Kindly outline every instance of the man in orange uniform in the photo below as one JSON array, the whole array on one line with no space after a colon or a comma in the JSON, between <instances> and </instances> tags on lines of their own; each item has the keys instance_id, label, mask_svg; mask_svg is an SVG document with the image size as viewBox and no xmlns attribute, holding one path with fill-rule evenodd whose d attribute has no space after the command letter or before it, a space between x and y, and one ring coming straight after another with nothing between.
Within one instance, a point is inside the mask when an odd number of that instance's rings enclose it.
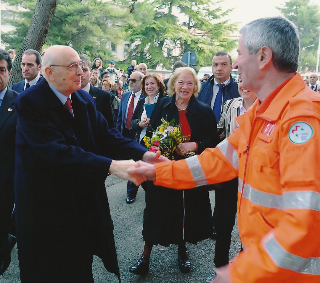
<instances>
[{"instance_id":1,"label":"man in orange uniform","mask_svg":"<svg viewBox=\"0 0 320 283\"><path fill-rule=\"evenodd\" d=\"M214 149L208 149L200 155L179 161L161 163L155 166L139 162L136 168L128 170L135 177L137 183L147 179L154 180L156 185L179 189L186 189L202 185L223 182L239 176L238 201L238 221L240 234L244 249L228 266L217 269L218 276L210 282L217 283L281 283L285 282L296 283L311 283L320 282L320 175L319 171L320 155L319 145L320 135L320 97L307 86L300 75L296 73L299 53L299 39L297 30L292 23L283 18L264 18L252 22L241 28L238 49L238 57L233 67L238 69L241 81L240 86L247 90L255 92L258 98L251 109L237 118L239 126L232 135L223 141Z\"/></svg>"}]
</instances>

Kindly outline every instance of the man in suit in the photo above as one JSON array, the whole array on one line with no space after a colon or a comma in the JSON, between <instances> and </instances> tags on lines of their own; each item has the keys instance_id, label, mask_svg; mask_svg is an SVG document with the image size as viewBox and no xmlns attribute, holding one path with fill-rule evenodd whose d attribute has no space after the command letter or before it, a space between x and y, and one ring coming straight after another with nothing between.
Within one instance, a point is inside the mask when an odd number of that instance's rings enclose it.
<instances>
[{"instance_id":1,"label":"man in suit","mask_svg":"<svg viewBox=\"0 0 320 283\"><path fill-rule=\"evenodd\" d=\"M80 59L82 60L83 64L83 69L82 67L83 75L81 79L81 89L82 89L89 93L95 101L97 110L104 116L108 123L109 128L114 128L114 122L113 115L114 117L112 106L111 108L112 97L110 93L98 88L91 85L89 81L89 80L91 73L90 68L91 64L90 60L87 56L83 55L80 55Z\"/></svg>"},{"instance_id":2,"label":"man in suit","mask_svg":"<svg viewBox=\"0 0 320 283\"><path fill-rule=\"evenodd\" d=\"M220 184L221 189L215 190L215 206L213 215L214 223L214 232L212 237L216 239L214 263L216 267L220 267L229 263L229 252L231 240L231 234L235 223L235 219L237 204L238 179L234 179ZM219 51L213 56L212 63L212 70L213 74L208 81L203 83L201 90L198 96L198 100L211 106L215 114L217 123L219 122L224 103L228 100L234 98L239 97L238 85L231 76L232 66L232 61L230 55L223 51ZM214 273L206 280L209 282L215 277Z\"/></svg>"},{"instance_id":3,"label":"man in suit","mask_svg":"<svg viewBox=\"0 0 320 283\"><path fill-rule=\"evenodd\" d=\"M314 74L309 75L309 87L313 90L317 92L318 88L317 82L318 78L317 74L313 73Z\"/></svg>"},{"instance_id":4,"label":"man in suit","mask_svg":"<svg viewBox=\"0 0 320 283\"><path fill-rule=\"evenodd\" d=\"M14 236L10 234L11 226L12 226L11 215L14 204L14 175L15 143L15 131L17 118L15 108L15 100L18 94L17 92L13 91L8 87L8 83L12 66L12 61L9 54L4 50L0 48L0 276L5 272L9 265L11 260L11 251L16 241Z\"/></svg>"},{"instance_id":5,"label":"man in suit","mask_svg":"<svg viewBox=\"0 0 320 283\"><path fill-rule=\"evenodd\" d=\"M23 92L26 89L38 83L42 78L40 75L41 65L41 56L39 52L33 49L29 49L24 52L21 62L21 67L22 73L24 80L21 81L12 85L12 89L19 93Z\"/></svg>"},{"instance_id":6,"label":"man in suit","mask_svg":"<svg viewBox=\"0 0 320 283\"><path fill-rule=\"evenodd\" d=\"M43 59L42 71L44 78L40 83L22 93L16 100L17 118L16 142L15 186L16 208L16 226L21 283L68 283L72 282L83 283L93 283L92 266L93 255L99 256L108 270L116 274L120 278L113 233L113 226L105 186L105 179L110 173L123 178L128 177L127 169L130 164L134 164L134 160L124 160L129 158L146 160L153 162L165 159L149 152L135 141L123 137L116 129L109 129L105 118L97 111L91 96L81 89L82 63L76 51L68 46L52 46L47 49Z\"/></svg>"},{"instance_id":7,"label":"man in suit","mask_svg":"<svg viewBox=\"0 0 320 283\"><path fill-rule=\"evenodd\" d=\"M130 77L129 82L130 91L123 94L121 100L117 120L116 127L123 135L128 138L134 139L135 133L131 127L131 119L138 102L141 97L141 87L142 89L141 80L144 75L140 72L133 72ZM135 184L129 181L127 184L127 194L126 203L129 204L134 203L138 189L139 188Z\"/></svg>"}]
</instances>

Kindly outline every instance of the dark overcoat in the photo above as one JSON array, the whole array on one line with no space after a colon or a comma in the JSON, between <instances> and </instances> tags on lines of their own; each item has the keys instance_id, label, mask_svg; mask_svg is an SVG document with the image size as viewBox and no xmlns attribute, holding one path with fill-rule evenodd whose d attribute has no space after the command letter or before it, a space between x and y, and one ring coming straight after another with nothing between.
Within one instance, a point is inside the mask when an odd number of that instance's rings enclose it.
<instances>
[{"instance_id":1,"label":"dark overcoat","mask_svg":"<svg viewBox=\"0 0 320 283\"><path fill-rule=\"evenodd\" d=\"M112 104L112 99L113 101L112 95L108 92L93 86L90 83L90 88L89 93L95 101L96 105L96 108L104 117L107 120L109 128L114 128L115 126L114 116Z\"/></svg>"},{"instance_id":2,"label":"dark overcoat","mask_svg":"<svg viewBox=\"0 0 320 283\"><path fill-rule=\"evenodd\" d=\"M105 186L105 182L112 159L140 159L146 150L136 142L125 138L115 129L109 130L105 118L96 110L93 99L85 91L79 90L71 95L74 118L68 111L50 88L45 78L42 82L22 93L15 102L18 114L16 138L16 160L15 185L17 236L21 276L22 282L78 282L91 282L81 277L81 270L72 270L72 266L87 266L91 255L97 255L102 259L106 268L119 276L119 272L113 233L113 226Z\"/></svg>"},{"instance_id":3,"label":"dark overcoat","mask_svg":"<svg viewBox=\"0 0 320 283\"><path fill-rule=\"evenodd\" d=\"M143 186L146 191L146 206L144 214L143 236L145 240L153 244L160 244L165 246L171 244L180 244L183 240L193 243L203 240L211 236L213 227L211 206L208 191L209 187L205 186L201 189L181 191L155 186L150 182L146 182ZM199 154L206 148L216 146L218 139L214 114L210 107L198 101L192 96L188 105L186 116L191 129L191 137L190 142L198 142L198 150L195 154ZM161 118L165 118L168 122L175 118L177 124L179 121L179 115L177 107L175 105L175 96L171 97L163 97L156 105L150 122L154 129L161 124Z\"/></svg>"},{"instance_id":4,"label":"dark overcoat","mask_svg":"<svg viewBox=\"0 0 320 283\"><path fill-rule=\"evenodd\" d=\"M6 249L7 239L11 224L11 215L14 204L14 182L15 138L16 125L17 117L15 109L15 100L18 95L19 94L8 87L1 105L0 108L0 257L1 259L2 249Z\"/></svg>"}]
</instances>

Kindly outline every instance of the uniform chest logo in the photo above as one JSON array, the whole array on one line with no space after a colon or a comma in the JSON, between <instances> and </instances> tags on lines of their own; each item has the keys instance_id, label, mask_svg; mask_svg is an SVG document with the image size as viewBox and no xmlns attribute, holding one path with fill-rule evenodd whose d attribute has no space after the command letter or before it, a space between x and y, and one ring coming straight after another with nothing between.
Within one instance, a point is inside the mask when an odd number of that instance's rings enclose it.
<instances>
[{"instance_id":1,"label":"uniform chest logo","mask_svg":"<svg viewBox=\"0 0 320 283\"><path fill-rule=\"evenodd\" d=\"M290 141L296 144L301 144L305 143L310 140L313 134L313 130L311 126L308 123L304 122L298 122L296 123L295 123L290 127L288 135L289 135L289 139L292 140Z\"/></svg>"},{"instance_id":2,"label":"uniform chest logo","mask_svg":"<svg viewBox=\"0 0 320 283\"><path fill-rule=\"evenodd\" d=\"M266 122L263 129L262 130L262 134L266 135L267 136L271 136L272 133L275 128L275 123L272 123Z\"/></svg>"}]
</instances>

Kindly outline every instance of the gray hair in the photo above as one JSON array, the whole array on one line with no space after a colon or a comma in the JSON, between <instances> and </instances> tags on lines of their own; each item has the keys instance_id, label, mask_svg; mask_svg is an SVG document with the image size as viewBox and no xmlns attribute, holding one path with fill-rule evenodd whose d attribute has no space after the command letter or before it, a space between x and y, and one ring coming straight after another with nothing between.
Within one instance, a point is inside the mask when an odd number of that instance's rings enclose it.
<instances>
[{"instance_id":1,"label":"gray hair","mask_svg":"<svg viewBox=\"0 0 320 283\"><path fill-rule=\"evenodd\" d=\"M258 50L264 46L268 47L272 50L273 60L273 64L276 69L283 72L296 72L298 67L298 60L300 48L299 45L299 35L296 26L291 22L285 18L281 17L266 18L258 19L249 23L242 28L239 31L242 36L243 44L248 50L250 55L257 53Z\"/></svg>"}]
</instances>

